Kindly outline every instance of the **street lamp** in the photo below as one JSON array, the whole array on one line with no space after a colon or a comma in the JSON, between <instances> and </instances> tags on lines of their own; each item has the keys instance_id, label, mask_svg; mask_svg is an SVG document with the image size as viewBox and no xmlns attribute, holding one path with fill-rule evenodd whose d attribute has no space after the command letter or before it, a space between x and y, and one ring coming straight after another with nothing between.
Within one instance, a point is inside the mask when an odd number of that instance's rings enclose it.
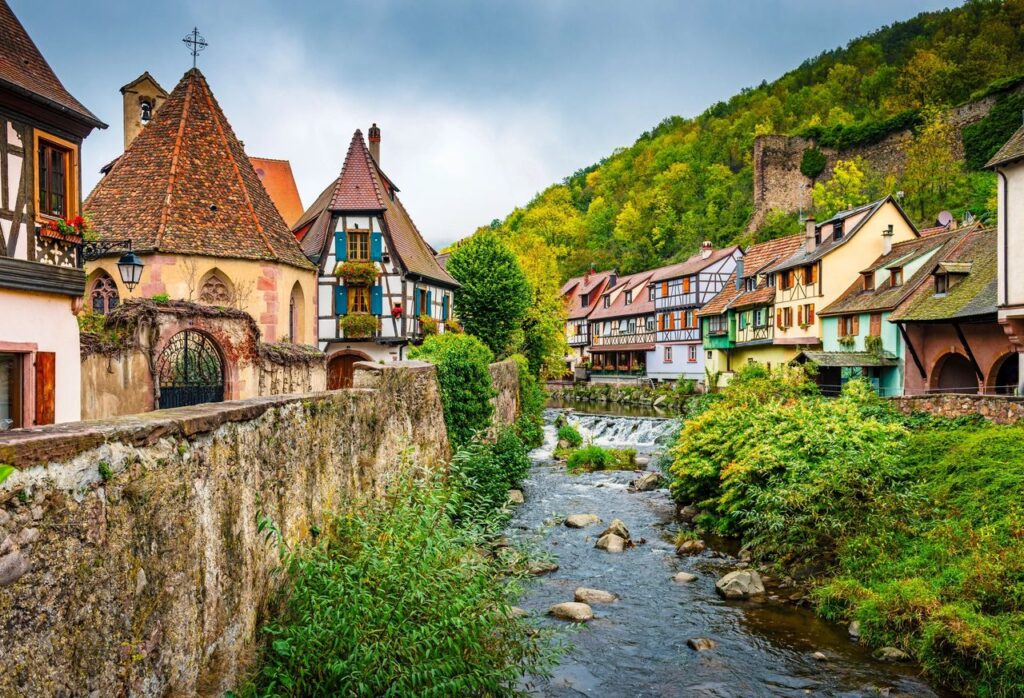
<instances>
[{"instance_id":1,"label":"street lamp","mask_svg":"<svg viewBox=\"0 0 1024 698\"><path fill-rule=\"evenodd\" d=\"M133 252L131 239L124 240L107 240L86 242L83 247L83 256L86 261L94 261L105 254L123 249L127 251L118 259L117 265L122 282L130 293L140 282L144 266L142 259Z\"/></svg>"}]
</instances>

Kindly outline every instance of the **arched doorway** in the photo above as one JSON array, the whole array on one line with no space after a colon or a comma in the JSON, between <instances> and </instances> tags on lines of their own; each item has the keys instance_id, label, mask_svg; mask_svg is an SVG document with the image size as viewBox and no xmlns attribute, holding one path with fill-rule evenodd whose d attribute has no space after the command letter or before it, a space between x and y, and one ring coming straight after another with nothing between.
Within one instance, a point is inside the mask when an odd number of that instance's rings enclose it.
<instances>
[{"instance_id":1,"label":"arched doorway","mask_svg":"<svg viewBox=\"0 0 1024 698\"><path fill-rule=\"evenodd\" d=\"M289 306L289 340L294 343L303 343L306 341L304 332L305 318L305 305L303 293L299 282L295 282L290 295Z\"/></svg>"},{"instance_id":2,"label":"arched doorway","mask_svg":"<svg viewBox=\"0 0 1024 698\"><path fill-rule=\"evenodd\" d=\"M224 401L224 367L219 348L211 338L197 330L183 330L172 337L161 353L157 363L158 378L160 385L159 409Z\"/></svg>"},{"instance_id":3,"label":"arched doorway","mask_svg":"<svg viewBox=\"0 0 1024 698\"><path fill-rule=\"evenodd\" d=\"M932 391L943 393L977 394L979 390L979 382L971 362L963 355L956 353L949 353L940 358L933 371L932 380Z\"/></svg>"},{"instance_id":4,"label":"arched doorway","mask_svg":"<svg viewBox=\"0 0 1024 698\"><path fill-rule=\"evenodd\" d=\"M999 395L1015 395L1019 382L1019 355L1014 352L1005 355L997 360L991 372L987 387L987 392Z\"/></svg>"},{"instance_id":5,"label":"arched doorway","mask_svg":"<svg viewBox=\"0 0 1024 698\"><path fill-rule=\"evenodd\" d=\"M365 354L350 351L334 354L328 359L327 374L327 390L336 390L353 387L354 363L370 360Z\"/></svg>"}]
</instances>

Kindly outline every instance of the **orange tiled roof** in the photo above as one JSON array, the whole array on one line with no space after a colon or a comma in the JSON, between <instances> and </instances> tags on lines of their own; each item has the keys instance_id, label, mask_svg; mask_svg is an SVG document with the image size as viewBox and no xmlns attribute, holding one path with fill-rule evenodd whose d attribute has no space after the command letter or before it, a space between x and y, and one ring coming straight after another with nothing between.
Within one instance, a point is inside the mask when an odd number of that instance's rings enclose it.
<instances>
[{"instance_id":1,"label":"orange tiled roof","mask_svg":"<svg viewBox=\"0 0 1024 698\"><path fill-rule=\"evenodd\" d=\"M753 291L745 291L736 288L736 272L729 277L723 290L718 294L697 313L702 317L720 314L731 308L736 309L771 303L774 299L775 288L767 286L766 280L760 280ZM804 240L804 234L796 234L752 245L743 257L743 275L749 277L757 274L779 260L785 259L799 249Z\"/></svg>"},{"instance_id":2,"label":"orange tiled roof","mask_svg":"<svg viewBox=\"0 0 1024 698\"><path fill-rule=\"evenodd\" d=\"M611 288L605 288L599 296L602 300L606 294L616 294L607 309L603 305L603 300L589 315L590 319L602 319L632 316L653 313L655 309L655 304L650 298L647 289L649 283L652 279L653 272L649 271L618 278L615 286ZM625 302L625 291L632 291L632 301L628 306Z\"/></svg>"},{"instance_id":3,"label":"orange tiled roof","mask_svg":"<svg viewBox=\"0 0 1024 698\"><path fill-rule=\"evenodd\" d=\"M103 128L107 126L70 94L60 81L13 12L6 0L0 0L0 85L21 93L33 100L47 105L93 127Z\"/></svg>"},{"instance_id":4,"label":"orange tiled roof","mask_svg":"<svg viewBox=\"0 0 1024 698\"><path fill-rule=\"evenodd\" d=\"M101 238L131 238L136 250L282 262L305 269L311 267L261 182L211 91L205 78L197 68L186 73L151 121L116 162L87 198L85 208Z\"/></svg>"},{"instance_id":5,"label":"orange tiled roof","mask_svg":"<svg viewBox=\"0 0 1024 698\"><path fill-rule=\"evenodd\" d=\"M255 157L249 159L268 194L278 210L286 225L290 226L294 224L304 211L289 160L284 160Z\"/></svg>"},{"instance_id":6,"label":"orange tiled roof","mask_svg":"<svg viewBox=\"0 0 1024 698\"><path fill-rule=\"evenodd\" d=\"M301 238L302 249L309 258L316 258L321 254L328 237L332 213L345 211L383 214L392 250L408 272L449 285L458 285L457 281L439 264L434 250L426 243L397 195L398 189L371 157L360 130L356 130L351 141L341 173L300 217L293 227L293 232Z\"/></svg>"}]
</instances>

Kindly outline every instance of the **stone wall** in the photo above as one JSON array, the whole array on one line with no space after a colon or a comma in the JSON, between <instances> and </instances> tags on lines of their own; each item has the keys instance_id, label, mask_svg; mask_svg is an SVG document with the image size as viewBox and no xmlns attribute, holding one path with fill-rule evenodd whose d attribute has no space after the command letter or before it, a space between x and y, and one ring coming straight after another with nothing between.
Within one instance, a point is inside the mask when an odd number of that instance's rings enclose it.
<instances>
[{"instance_id":1,"label":"stone wall","mask_svg":"<svg viewBox=\"0 0 1024 698\"><path fill-rule=\"evenodd\" d=\"M952 418L979 414L992 422L1000 424L1015 424L1024 419L1024 398L995 396L948 394L931 394L933 395L907 396L891 398L897 408L906 414L917 411L925 412L940 416Z\"/></svg>"},{"instance_id":2,"label":"stone wall","mask_svg":"<svg viewBox=\"0 0 1024 698\"><path fill-rule=\"evenodd\" d=\"M65 695L218 695L237 684L255 655L257 629L265 621L280 581L278 547L257 525L262 516L275 523L287 543L307 540L329 510L352 493L380 493L388 476L408 453L424 466L442 466L450 455L433 366L401 363L357 371L359 388L301 396L267 397L15 432L0 437L0 461L16 467L0 488L0 695L42 696Z\"/></svg>"},{"instance_id":3,"label":"stone wall","mask_svg":"<svg viewBox=\"0 0 1024 698\"><path fill-rule=\"evenodd\" d=\"M493 421L496 426L510 425L515 421L519 413L519 397L518 366L514 360L507 360L491 364L489 368L493 386L498 394L491 400L495 407Z\"/></svg>"}]
</instances>

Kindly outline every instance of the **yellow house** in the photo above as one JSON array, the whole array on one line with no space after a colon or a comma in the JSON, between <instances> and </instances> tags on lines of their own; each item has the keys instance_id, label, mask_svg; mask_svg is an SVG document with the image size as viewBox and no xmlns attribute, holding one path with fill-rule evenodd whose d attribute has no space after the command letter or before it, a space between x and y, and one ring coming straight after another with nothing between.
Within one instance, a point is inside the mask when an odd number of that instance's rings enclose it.
<instances>
[{"instance_id":1,"label":"yellow house","mask_svg":"<svg viewBox=\"0 0 1024 698\"><path fill-rule=\"evenodd\" d=\"M85 212L99 241L91 247L102 256L87 264L86 303L90 310L104 314L125 298L161 296L244 310L256 321L265 342L287 341L315 344L315 268L307 259L271 199L199 70L191 69L130 142L122 155L105 169L106 173L85 202ZM129 244L144 263L141 282L133 291L124 286L115 264Z\"/></svg>"},{"instance_id":2,"label":"yellow house","mask_svg":"<svg viewBox=\"0 0 1024 698\"><path fill-rule=\"evenodd\" d=\"M894 244L919 237L919 232L892 196L839 213L818 225L813 219L807 220L803 245L791 255L766 270L768 284L775 287L773 345L795 349L819 347L822 343L822 327L817 312L836 301L850 286L862 271L869 268L877 258L889 252Z\"/></svg>"}]
</instances>

